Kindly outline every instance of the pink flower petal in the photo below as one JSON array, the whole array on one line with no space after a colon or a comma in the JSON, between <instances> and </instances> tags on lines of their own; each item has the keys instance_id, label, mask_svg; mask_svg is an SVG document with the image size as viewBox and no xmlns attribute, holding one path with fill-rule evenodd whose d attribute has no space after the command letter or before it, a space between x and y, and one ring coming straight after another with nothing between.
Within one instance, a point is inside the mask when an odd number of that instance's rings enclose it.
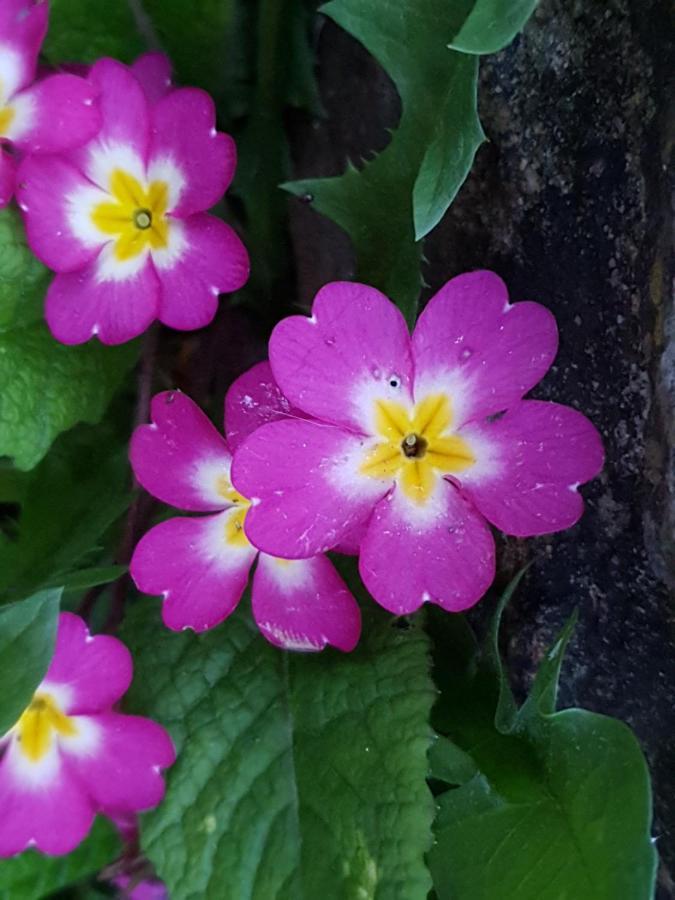
<instances>
[{"instance_id":1,"label":"pink flower petal","mask_svg":"<svg viewBox=\"0 0 675 900\"><path fill-rule=\"evenodd\" d=\"M366 519L358 524L340 541L333 548L335 552L350 556L358 555L361 543L367 531L370 520L371 514L369 513Z\"/></svg>"},{"instance_id":2,"label":"pink flower petal","mask_svg":"<svg viewBox=\"0 0 675 900\"><path fill-rule=\"evenodd\" d=\"M501 279L492 272L482 271L461 275L449 281L430 301L420 316L413 334L413 352L415 363L415 393L418 400L428 392L445 387L452 395L456 427L469 420L483 417L503 410L522 398L547 372L557 352L557 329L554 317L545 307L535 303L518 303L509 307L507 290Z\"/></svg>"},{"instance_id":3,"label":"pink flower petal","mask_svg":"<svg viewBox=\"0 0 675 900\"><path fill-rule=\"evenodd\" d=\"M93 823L95 808L84 787L55 750L54 761L56 769L44 783L33 783L24 775L26 764L16 742L12 741L0 762L0 857L10 857L31 846L46 854L57 855L69 853L77 847L87 835Z\"/></svg>"},{"instance_id":4,"label":"pink flower petal","mask_svg":"<svg viewBox=\"0 0 675 900\"><path fill-rule=\"evenodd\" d=\"M288 559L303 559L331 549L364 520L375 503L391 486L358 474L358 468L363 456L363 440L334 427L308 421L282 420L262 426L245 440L234 455L231 480L236 488L254 502L247 515L245 529L250 541L266 553Z\"/></svg>"},{"instance_id":5,"label":"pink flower petal","mask_svg":"<svg viewBox=\"0 0 675 900\"><path fill-rule=\"evenodd\" d=\"M171 87L171 62L165 54L158 52L150 52L139 57L130 67L132 72L139 82L149 102L152 106L168 93Z\"/></svg>"},{"instance_id":6,"label":"pink flower petal","mask_svg":"<svg viewBox=\"0 0 675 900\"><path fill-rule=\"evenodd\" d=\"M311 318L295 316L284 319L275 327L270 340L270 364L279 387L292 404L321 420L367 433L371 430L372 400L374 396L390 396L392 391L401 398L410 396L413 370L408 330L402 314L382 293L365 285L347 282L334 282L323 287L315 297Z\"/></svg>"},{"instance_id":7,"label":"pink flower petal","mask_svg":"<svg viewBox=\"0 0 675 900\"><path fill-rule=\"evenodd\" d=\"M60 614L56 644L53 658L42 685L45 691L49 692L49 685L57 685L64 689L63 695L68 698L64 706L64 713L79 715L97 712L107 709L119 700L128 689L132 678L132 658L125 645L116 638L105 635L91 636L85 623L79 616L65 612Z\"/></svg>"},{"instance_id":8,"label":"pink flower petal","mask_svg":"<svg viewBox=\"0 0 675 900\"><path fill-rule=\"evenodd\" d=\"M147 162L150 139L150 122L149 105L139 81L128 67L112 59L104 58L97 61L90 69L89 80L99 92L98 102L102 119L101 127L95 139L81 149L73 152L70 157L76 161L89 179L108 191L110 174L116 165L115 158L119 158L119 167L129 171L129 154L133 155L136 165L132 167L133 175L141 174L138 166Z\"/></svg>"},{"instance_id":9,"label":"pink flower petal","mask_svg":"<svg viewBox=\"0 0 675 900\"><path fill-rule=\"evenodd\" d=\"M226 524L238 511L234 508L218 515L199 518L175 518L161 523L153 528L141 539L134 552L130 567L131 574L139 590L149 594L164 595L162 614L165 624L172 630L192 629L200 632L213 627L225 619L235 608L247 583L249 570L257 552L251 545L234 545L226 539Z\"/></svg>"},{"instance_id":10,"label":"pink flower petal","mask_svg":"<svg viewBox=\"0 0 675 900\"><path fill-rule=\"evenodd\" d=\"M250 267L248 255L241 241L232 228L216 217L204 214L195 214L180 223L185 247L176 261L169 257L164 264L162 255L154 255L155 264L162 286L162 296L159 315L160 321L172 328L180 330L190 330L204 327L212 321L217 311L219 294L238 290L247 281Z\"/></svg>"},{"instance_id":11,"label":"pink flower petal","mask_svg":"<svg viewBox=\"0 0 675 900\"><path fill-rule=\"evenodd\" d=\"M233 139L228 135L216 131L215 106L209 95L204 91L194 88L183 88L170 91L152 110L152 141L149 158L151 164L169 159L184 175L185 183L178 202L171 210L175 216L184 217L207 210L218 202L231 182L236 166L236 149Z\"/></svg>"},{"instance_id":12,"label":"pink flower petal","mask_svg":"<svg viewBox=\"0 0 675 900\"><path fill-rule=\"evenodd\" d=\"M148 879L139 882L134 885L131 876L127 875L120 875L112 879L111 883L122 891L121 896L130 900L168 900L168 893L165 885L161 881Z\"/></svg>"},{"instance_id":13,"label":"pink flower petal","mask_svg":"<svg viewBox=\"0 0 675 900\"><path fill-rule=\"evenodd\" d=\"M319 651L329 644L345 652L353 650L359 639L361 624L360 610L357 603L329 560L324 555L305 560L281 560L261 553L253 579L252 600L253 615L259 628L269 642L284 649L303 651Z\"/></svg>"},{"instance_id":14,"label":"pink flower petal","mask_svg":"<svg viewBox=\"0 0 675 900\"><path fill-rule=\"evenodd\" d=\"M57 272L69 272L81 269L94 259L100 249L101 243L82 242L73 229L70 198L79 191L86 191L91 187L82 174L62 157L54 156L37 157L29 156L20 164L17 176L17 199L23 212L29 246L38 258L47 266Z\"/></svg>"},{"instance_id":15,"label":"pink flower petal","mask_svg":"<svg viewBox=\"0 0 675 900\"><path fill-rule=\"evenodd\" d=\"M3 150L2 145L0 145L0 209L7 205L13 196L15 183L15 164L13 158Z\"/></svg>"},{"instance_id":16,"label":"pink flower petal","mask_svg":"<svg viewBox=\"0 0 675 900\"><path fill-rule=\"evenodd\" d=\"M366 535L361 545L359 567L364 584L378 603L386 609L398 615L411 613L427 602L434 603L451 612L456 612L474 605L490 586L495 574L495 551L493 538L486 522L461 495L453 485L440 481L436 493L421 507L407 500L401 491L395 490L377 505Z\"/></svg>"},{"instance_id":17,"label":"pink flower petal","mask_svg":"<svg viewBox=\"0 0 675 900\"><path fill-rule=\"evenodd\" d=\"M124 280L102 279L100 272L103 256L80 271L58 274L52 282L46 296L45 316L50 329L55 338L65 344L81 344L95 335L105 344L112 345L124 343L144 332L157 316L160 289L158 278L152 265L148 260L137 274Z\"/></svg>"},{"instance_id":18,"label":"pink flower petal","mask_svg":"<svg viewBox=\"0 0 675 900\"><path fill-rule=\"evenodd\" d=\"M231 504L220 488L219 479L229 476L231 456L224 438L220 435L208 418L188 396L178 391L167 391L154 396L151 406L152 424L139 426L133 433L130 449L130 459L136 478L148 492L162 501L180 509L191 511L208 511L219 510Z\"/></svg>"},{"instance_id":19,"label":"pink flower petal","mask_svg":"<svg viewBox=\"0 0 675 900\"><path fill-rule=\"evenodd\" d=\"M600 435L590 421L576 410L559 404L528 400L519 403L496 420L467 425L460 433L479 448L477 466L461 474L462 489L485 517L505 533L523 537L554 532L570 527L578 521L583 511L583 502L576 490L577 485L585 483L597 475L603 466L604 456Z\"/></svg>"},{"instance_id":20,"label":"pink flower petal","mask_svg":"<svg viewBox=\"0 0 675 900\"><path fill-rule=\"evenodd\" d=\"M20 97L30 103L33 110L32 127L13 142L21 150L29 152L56 153L82 145L95 136L101 125L101 116L96 102L97 90L89 81L70 74L56 74L39 81L21 93Z\"/></svg>"},{"instance_id":21,"label":"pink flower petal","mask_svg":"<svg viewBox=\"0 0 675 900\"><path fill-rule=\"evenodd\" d=\"M234 381L228 390L225 401L225 421L228 445L234 452L246 437L262 425L280 419L305 419L305 414L291 406L281 392L273 376L269 362L265 361L254 366Z\"/></svg>"},{"instance_id":22,"label":"pink flower petal","mask_svg":"<svg viewBox=\"0 0 675 900\"><path fill-rule=\"evenodd\" d=\"M64 742L63 753L67 754L70 765L98 808L105 812L141 811L156 807L164 795L164 781L160 770L171 765L175 759L175 751L168 733L159 725L149 719L110 712L90 717L90 721L98 730L98 741L88 753L72 749Z\"/></svg>"},{"instance_id":23,"label":"pink flower petal","mask_svg":"<svg viewBox=\"0 0 675 900\"><path fill-rule=\"evenodd\" d=\"M3 82L4 91L10 96L33 81L36 70L38 55L47 30L48 20L48 3L30 0L0 0L0 43L9 51L0 62L0 78Z\"/></svg>"}]
</instances>

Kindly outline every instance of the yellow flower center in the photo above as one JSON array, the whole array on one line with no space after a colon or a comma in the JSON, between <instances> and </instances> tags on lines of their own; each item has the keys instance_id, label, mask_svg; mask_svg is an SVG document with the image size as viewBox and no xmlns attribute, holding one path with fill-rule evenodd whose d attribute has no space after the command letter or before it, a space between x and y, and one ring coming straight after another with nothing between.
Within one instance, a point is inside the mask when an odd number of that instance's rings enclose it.
<instances>
[{"instance_id":1,"label":"yellow flower center","mask_svg":"<svg viewBox=\"0 0 675 900\"><path fill-rule=\"evenodd\" d=\"M23 713L15 726L20 748L26 757L32 762L37 762L48 752L55 736L60 735L69 737L77 734L77 730L71 718L63 713L52 696L48 694L36 694L30 704Z\"/></svg>"},{"instance_id":2,"label":"yellow flower center","mask_svg":"<svg viewBox=\"0 0 675 900\"><path fill-rule=\"evenodd\" d=\"M378 399L375 404L375 427L381 440L369 450L360 469L361 473L374 478L385 479L396 477L406 495L416 503L423 503L430 497L438 477L444 474L461 472L474 464L475 459L469 446L462 438L449 432L452 421L451 403L447 395L437 394L428 397L416 404L411 413L402 403Z\"/></svg>"},{"instance_id":3,"label":"yellow flower center","mask_svg":"<svg viewBox=\"0 0 675 900\"><path fill-rule=\"evenodd\" d=\"M229 516L225 528L225 542L241 547L247 546L249 542L244 531L244 521L251 502L234 489L227 476L221 475L218 480L217 488L218 492L228 503L237 508L233 515Z\"/></svg>"},{"instance_id":4,"label":"yellow flower center","mask_svg":"<svg viewBox=\"0 0 675 900\"><path fill-rule=\"evenodd\" d=\"M116 169L111 176L110 192L115 200L103 202L95 207L91 215L94 225L103 233L115 238L114 254L118 261L126 261L138 255L145 249L163 249L168 243L169 221L166 216L168 201L168 185L163 181L153 181L147 188L141 185L137 179L120 169Z\"/></svg>"}]
</instances>

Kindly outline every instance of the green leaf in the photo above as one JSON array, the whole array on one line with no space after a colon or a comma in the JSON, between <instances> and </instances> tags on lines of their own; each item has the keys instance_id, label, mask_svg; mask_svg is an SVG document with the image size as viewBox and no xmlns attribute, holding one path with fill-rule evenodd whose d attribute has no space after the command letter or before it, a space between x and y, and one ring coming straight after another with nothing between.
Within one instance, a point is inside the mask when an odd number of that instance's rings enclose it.
<instances>
[{"instance_id":1,"label":"green leaf","mask_svg":"<svg viewBox=\"0 0 675 900\"><path fill-rule=\"evenodd\" d=\"M41 460L57 435L79 422L95 423L100 420L115 390L136 358L137 348L134 343L119 347L105 347L94 340L83 346L75 347L63 346L52 337L42 322L0 334L0 455L12 456L17 467L24 470L31 469Z\"/></svg>"},{"instance_id":2,"label":"green leaf","mask_svg":"<svg viewBox=\"0 0 675 900\"><path fill-rule=\"evenodd\" d=\"M56 891L63 889L97 873L116 858L120 850L120 842L115 827L108 821L98 817L88 838L72 853L62 857L47 857L33 850L27 851L12 859L0 861L0 897L21 900L41 900Z\"/></svg>"},{"instance_id":3,"label":"green leaf","mask_svg":"<svg viewBox=\"0 0 675 900\"><path fill-rule=\"evenodd\" d=\"M348 656L331 650L313 656L282 652L266 643L252 624L249 610L240 610L217 629L205 635L172 634L161 627L157 608L145 600L128 616L123 637L136 659L136 678L129 697L131 710L155 718L170 729L180 755L169 773L167 796L158 810L144 817L142 845L175 900L222 898L224 885L237 885L237 899L361 898L368 900L392 897L424 898L430 885L423 857L430 844L433 804L425 782L430 735L428 717L431 701L426 638L416 625L405 631L392 627L389 617L369 609L360 646Z\"/></svg>"},{"instance_id":4,"label":"green leaf","mask_svg":"<svg viewBox=\"0 0 675 900\"><path fill-rule=\"evenodd\" d=\"M11 206L0 211L0 305L0 332L39 320L42 316L43 299L50 276L48 271L36 258L28 248L22 223L18 212Z\"/></svg>"},{"instance_id":5,"label":"green leaf","mask_svg":"<svg viewBox=\"0 0 675 900\"><path fill-rule=\"evenodd\" d=\"M152 24L163 47L169 55L175 68L175 73L178 83L202 87L213 96L218 106L228 110L232 116L241 113L242 98L248 74L246 42L242 24L250 13L240 0L201 0L193 10L186 7L185 0L142 0L142 5Z\"/></svg>"},{"instance_id":6,"label":"green leaf","mask_svg":"<svg viewBox=\"0 0 675 900\"><path fill-rule=\"evenodd\" d=\"M47 587L59 585L65 592L79 591L105 584L115 581L127 572L128 568L124 564L86 568L52 578L44 585Z\"/></svg>"},{"instance_id":7,"label":"green leaf","mask_svg":"<svg viewBox=\"0 0 675 900\"><path fill-rule=\"evenodd\" d=\"M450 44L452 49L471 54L484 54L496 52L506 46L524 26L537 5L538 0L474 0L473 6L462 26Z\"/></svg>"},{"instance_id":8,"label":"green leaf","mask_svg":"<svg viewBox=\"0 0 675 900\"><path fill-rule=\"evenodd\" d=\"M567 897L582 900L651 900L657 859L651 838L651 795L647 766L635 737L623 723L577 708L554 713L557 683L564 650L575 622L572 618L542 664L527 702L517 711L501 662L496 663L498 622L507 598L502 599L480 658L466 656L466 641L460 647L461 664L456 667L453 685L440 664L454 649L441 637L434 650L444 690L433 720L457 748L463 777L470 774L470 760L477 770L470 780L460 779L449 750L434 769L434 775L459 786L437 797L439 809L435 825L436 841L428 857L438 900L560 900Z\"/></svg>"},{"instance_id":9,"label":"green leaf","mask_svg":"<svg viewBox=\"0 0 675 900\"><path fill-rule=\"evenodd\" d=\"M104 427L78 429L60 439L46 458L32 473L24 495L17 539L0 545L0 594L5 598L28 593L36 587L55 584L71 588L85 586L77 581L101 583L107 581L111 571L94 571L95 582L86 573L72 573L73 569L84 556L96 547L101 536L121 515L128 506L130 498L126 447L115 443Z\"/></svg>"},{"instance_id":10,"label":"green leaf","mask_svg":"<svg viewBox=\"0 0 675 900\"><path fill-rule=\"evenodd\" d=\"M54 67L64 63L91 63L103 56L112 56L129 63L145 49L129 3L112 0L105 2L98 0L50 0L50 26L41 52Z\"/></svg>"},{"instance_id":11,"label":"green leaf","mask_svg":"<svg viewBox=\"0 0 675 900\"><path fill-rule=\"evenodd\" d=\"M0 608L0 683L2 687L0 694L0 736L4 735L15 723L30 701L34 691L44 676L51 660L55 642L61 591L53 589L41 592L27 599Z\"/></svg>"},{"instance_id":12,"label":"green leaf","mask_svg":"<svg viewBox=\"0 0 675 900\"><path fill-rule=\"evenodd\" d=\"M462 785L470 781L477 772L476 764L470 756L449 740L441 736L437 736L430 749L429 754L430 773L433 778L444 781L451 785Z\"/></svg>"},{"instance_id":13,"label":"green leaf","mask_svg":"<svg viewBox=\"0 0 675 900\"><path fill-rule=\"evenodd\" d=\"M402 118L388 146L374 160L364 163L359 170L350 165L344 175L335 178L298 181L284 186L294 194L310 198L315 208L338 223L351 237L356 250L359 278L378 287L395 300L412 323L420 284L420 248L416 243L440 220L468 173L476 150L484 138L476 112L477 59L450 51L446 48L469 12L469 0L451 4L446 0L421 0L417 4L392 5L390 0L333 0L321 8L323 12L361 41L394 80L402 101Z\"/></svg>"}]
</instances>

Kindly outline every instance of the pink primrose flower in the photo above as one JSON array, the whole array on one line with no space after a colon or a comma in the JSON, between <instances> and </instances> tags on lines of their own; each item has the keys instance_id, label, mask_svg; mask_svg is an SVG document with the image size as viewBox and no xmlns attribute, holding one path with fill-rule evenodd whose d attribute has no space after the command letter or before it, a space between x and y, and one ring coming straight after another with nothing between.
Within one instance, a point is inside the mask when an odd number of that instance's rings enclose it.
<instances>
[{"instance_id":1,"label":"pink primrose flower","mask_svg":"<svg viewBox=\"0 0 675 900\"><path fill-rule=\"evenodd\" d=\"M409 613L428 601L454 612L469 607L482 596L494 578L494 544L488 521L511 536L539 535L571 527L582 515L583 503L576 487L596 476L603 464L603 448L597 431L585 417L567 406L521 398L545 375L557 352L557 331L553 315L543 306L528 302L509 304L505 284L491 272L474 272L452 279L429 301L410 337L402 315L384 295L369 286L352 283L329 283L315 297L311 318L296 315L279 322L270 339L270 361L274 377L288 401L313 419L286 419L261 426L240 445L232 464L232 483L252 501L246 524L249 541L266 553L296 559L327 551L356 528L361 533L359 566L363 582L380 605L397 614Z\"/></svg>"},{"instance_id":2,"label":"pink primrose flower","mask_svg":"<svg viewBox=\"0 0 675 900\"><path fill-rule=\"evenodd\" d=\"M102 123L96 100L98 91L94 85L72 74L52 74L36 79L37 58L47 29L48 19L48 3L31 0L0 0L0 208L8 203L14 191L15 181L16 154L61 152L83 144L95 135ZM6 152L10 147L15 154Z\"/></svg>"},{"instance_id":3,"label":"pink primrose flower","mask_svg":"<svg viewBox=\"0 0 675 900\"><path fill-rule=\"evenodd\" d=\"M249 270L247 251L231 227L204 212L217 203L232 180L236 164L235 144L228 135L215 131L215 109L209 94L194 88L171 88L168 60L158 54L150 54L130 68L109 58L100 60L89 70L88 81L98 92L103 124L94 139L73 152L45 157L29 156L19 167L16 193L24 215L29 244L38 257L57 273L46 295L46 320L54 336L65 344L80 344L95 334L105 344L123 343L142 333L155 319L175 329L187 330L205 327L216 314L219 293L235 291L246 282Z\"/></svg>"},{"instance_id":4,"label":"pink primrose flower","mask_svg":"<svg viewBox=\"0 0 675 900\"><path fill-rule=\"evenodd\" d=\"M164 785L161 769L172 764L175 756L172 742L164 729L150 719L120 714L112 708L130 686L133 660L122 642L106 635L91 637L83 620L70 613L61 613L54 656L45 677L16 724L0 740L0 857L9 857L31 846L47 854L68 854L87 836L97 812L114 817L156 806L163 797Z\"/></svg>"},{"instance_id":5,"label":"pink primrose flower","mask_svg":"<svg viewBox=\"0 0 675 900\"><path fill-rule=\"evenodd\" d=\"M267 362L255 366L232 385L226 397L227 440L223 438L197 406L181 392L159 393L152 401L152 424L138 427L131 440L130 459L138 481L155 497L179 509L211 515L173 518L154 526L141 540L134 551L130 571L139 590L164 597L163 620L170 629L203 631L221 622L234 610L248 582L250 568L258 557L252 585L252 613L261 632L271 643L290 650L317 651L330 644L346 652L354 649L360 634L360 608L330 561L323 555L290 561L259 553L247 540L245 522L250 505L245 496L233 489L229 476L232 451L260 424L296 415L273 381Z\"/></svg>"}]
</instances>

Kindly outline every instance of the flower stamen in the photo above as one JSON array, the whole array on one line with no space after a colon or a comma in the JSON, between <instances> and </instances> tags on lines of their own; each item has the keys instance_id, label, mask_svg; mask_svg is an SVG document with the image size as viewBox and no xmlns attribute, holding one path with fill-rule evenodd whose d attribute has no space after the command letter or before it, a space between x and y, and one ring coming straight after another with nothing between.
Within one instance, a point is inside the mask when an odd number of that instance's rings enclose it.
<instances>
[{"instance_id":1,"label":"flower stamen","mask_svg":"<svg viewBox=\"0 0 675 900\"><path fill-rule=\"evenodd\" d=\"M428 444L427 440L423 437L414 433L410 433L402 440L401 447L404 456L410 459L422 459L425 455L427 450Z\"/></svg>"}]
</instances>

